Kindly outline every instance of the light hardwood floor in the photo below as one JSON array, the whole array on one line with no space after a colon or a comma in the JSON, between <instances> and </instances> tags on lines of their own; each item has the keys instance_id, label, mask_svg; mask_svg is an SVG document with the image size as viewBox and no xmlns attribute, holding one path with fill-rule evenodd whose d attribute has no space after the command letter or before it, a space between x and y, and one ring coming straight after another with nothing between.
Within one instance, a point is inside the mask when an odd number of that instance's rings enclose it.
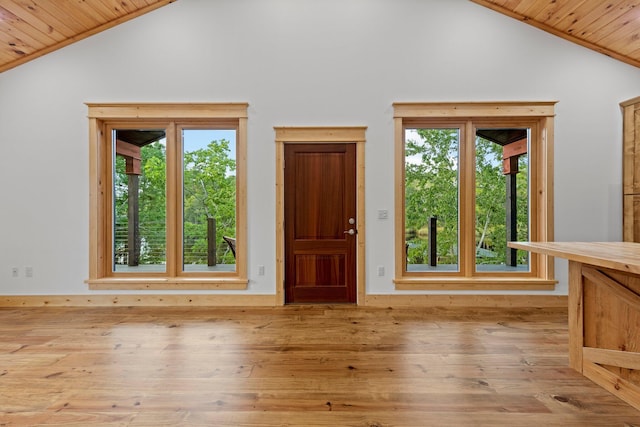
<instances>
[{"instance_id":1,"label":"light hardwood floor","mask_svg":"<svg viewBox=\"0 0 640 427\"><path fill-rule=\"evenodd\" d=\"M81 426L370 426L640 426L639 412L567 367L567 309L377 309L340 306L295 306L279 308L56 308L0 309L0 426L70 425Z\"/></svg>"}]
</instances>

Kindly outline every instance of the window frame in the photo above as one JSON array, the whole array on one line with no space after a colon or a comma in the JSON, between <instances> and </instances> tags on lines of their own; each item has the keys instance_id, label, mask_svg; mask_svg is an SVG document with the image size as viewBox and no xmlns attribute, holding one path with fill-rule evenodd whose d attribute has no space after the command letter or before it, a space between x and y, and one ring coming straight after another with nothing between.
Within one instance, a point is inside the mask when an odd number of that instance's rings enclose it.
<instances>
[{"instance_id":1,"label":"window frame","mask_svg":"<svg viewBox=\"0 0 640 427\"><path fill-rule=\"evenodd\" d=\"M530 181L529 189L530 199L530 241L553 241L553 122L555 101L541 102L478 102L394 103L395 187L395 274L394 281L396 290L551 290L555 288L554 272L552 258L546 255L530 254L530 272L476 272L474 251L475 231L475 129L484 127L525 126L531 129L529 161ZM406 272L405 240L405 129L460 127L460 143L459 152L461 169L459 173L459 272L421 271Z\"/></svg>"},{"instance_id":2,"label":"window frame","mask_svg":"<svg viewBox=\"0 0 640 427\"><path fill-rule=\"evenodd\" d=\"M89 122L89 175L90 197L89 240L89 277L86 282L92 290L111 289L141 290L164 289L182 290L189 289L247 289L246 183L247 103L193 103L103 104L87 103ZM117 128L135 128L164 127L167 131L167 263L165 272L113 272L111 227L112 215L112 152L110 131ZM178 130L187 128L236 129L236 240L237 244L235 272L184 272L182 266L182 190L180 186L182 171L182 164L179 150L183 142L178 139Z\"/></svg>"}]
</instances>

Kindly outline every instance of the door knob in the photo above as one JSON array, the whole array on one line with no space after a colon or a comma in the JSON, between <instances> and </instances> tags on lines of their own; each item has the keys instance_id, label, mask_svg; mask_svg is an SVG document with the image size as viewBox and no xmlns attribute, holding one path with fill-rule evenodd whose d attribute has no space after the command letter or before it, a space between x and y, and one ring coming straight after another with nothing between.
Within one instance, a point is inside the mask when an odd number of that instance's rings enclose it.
<instances>
[{"instance_id":1,"label":"door knob","mask_svg":"<svg viewBox=\"0 0 640 427\"><path fill-rule=\"evenodd\" d=\"M344 231L344 234L355 235L356 233L355 229L351 228L351 229Z\"/></svg>"}]
</instances>

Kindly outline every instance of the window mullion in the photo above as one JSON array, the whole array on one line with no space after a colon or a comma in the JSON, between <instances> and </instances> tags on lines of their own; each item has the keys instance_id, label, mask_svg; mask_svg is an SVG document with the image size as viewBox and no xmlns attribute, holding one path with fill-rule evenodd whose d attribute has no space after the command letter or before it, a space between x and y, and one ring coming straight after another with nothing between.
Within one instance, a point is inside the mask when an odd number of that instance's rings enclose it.
<instances>
[{"instance_id":1,"label":"window mullion","mask_svg":"<svg viewBox=\"0 0 640 427\"><path fill-rule=\"evenodd\" d=\"M547 191L538 191L542 189L549 190L545 184L549 182L545 174L545 170L541 165L546 165L548 161L544 134L546 127L541 127L539 121L531 126L531 141L538 141L530 144L531 162L529 169L529 178L530 186L529 197L530 209L529 213L530 217L529 238L530 241L550 241L553 234L553 222L546 216L548 211L539 207L548 205L541 199L547 195ZM534 253L529 253L531 269L532 273L544 277L553 277L553 263L549 263L548 259ZM551 270L547 270L550 265Z\"/></svg>"},{"instance_id":2,"label":"window mullion","mask_svg":"<svg viewBox=\"0 0 640 427\"><path fill-rule=\"evenodd\" d=\"M474 126L472 121L467 121L462 129L460 155L460 247L460 271L462 276L469 277L473 274L475 262L475 155Z\"/></svg>"},{"instance_id":3,"label":"window mullion","mask_svg":"<svg viewBox=\"0 0 640 427\"><path fill-rule=\"evenodd\" d=\"M103 245L103 251L104 255L101 263L104 276L112 276L114 268L114 195L114 174L115 164L114 160L115 154L115 141L113 137L113 126L105 126L102 138L106 139L103 149L104 160L103 165L104 173L103 177L104 181L104 188L108 190L104 192L104 210L100 213L104 216L103 221L103 232L104 236Z\"/></svg>"},{"instance_id":4,"label":"window mullion","mask_svg":"<svg viewBox=\"0 0 640 427\"><path fill-rule=\"evenodd\" d=\"M174 122L170 122L167 127L166 162L166 197L167 203L166 207L167 211L166 218L166 241L167 275L174 278L179 270L180 254L179 248L181 229L178 225L180 217L178 206L180 202L179 177L178 169L180 165L179 139L176 135L176 126Z\"/></svg>"},{"instance_id":5,"label":"window mullion","mask_svg":"<svg viewBox=\"0 0 640 427\"><path fill-rule=\"evenodd\" d=\"M405 142L405 128L402 118L394 118L395 160L395 203L395 277L402 277L406 271L405 240L405 230L406 226L405 211Z\"/></svg>"},{"instance_id":6,"label":"window mullion","mask_svg":"<svg viewBox=\"0 0 640 427\"><path fill-rule=\"evenodd\" d=\"M236 159L236 242L246 249L248 241L246 223L246 215L243 213L247 211L246 203L247 197L246 191L247 187L246 179L247 175L245 169L247 164L246 160L247 150L247 118L239 118L236 128L236 151L237 149ZM247 277L247 249L241 251L237 251L236 264L236 271L242 277Z\"/></svg>"}]
</instances>

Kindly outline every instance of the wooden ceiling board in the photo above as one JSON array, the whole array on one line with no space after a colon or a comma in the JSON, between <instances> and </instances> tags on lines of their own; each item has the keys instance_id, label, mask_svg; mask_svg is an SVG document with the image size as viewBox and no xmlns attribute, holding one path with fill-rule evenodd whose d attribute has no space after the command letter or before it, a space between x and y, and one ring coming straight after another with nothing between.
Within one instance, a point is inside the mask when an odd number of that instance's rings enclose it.
<instances>
[{"instance_id":1,"label":"wooden ceiling board","mask_svg":"<svg viewBox=\"0 0 640 427\"><path fill-rule=\"evenodd\" d=\"M629 24L633 22L629 20L629 16L635 9L628 9L621 7L617 8L609 9L601 18L590 25L589 29L581 34L582 37L587 37L592 41L596 43L613 34L614 38L620 37Z\"/></svg>"},{"instance_id":2,"label":"wooden ceiling board","mask_svg":"<svg viewBox=\"0 0 640 427\"><path fill-rule=\"evenodd\" d=\"M530 16L542 21L549 19L555 15L557 10L561 6L558 2L551 0L537 1L533 0L519 2L520 4L514 8L514 12L523 14L525 16Z\"/></svg>"},{"instance_id":3,"label":"wooden ceiling board","mask_svg":"<svg viewBox=\"0 0 640 427\"><path fill-rule=\"evenodd\" d=\"M63 40L64 38L71 37L75 34L74 30L68 27L62 20L51 14L42 8L36 5L30 5L23 2L14 2L0 1L0 10L4 9L11 12L16 16L30 25L36 30L50 35L57 40Z\"/></svg>"},{"instance_id":4,"label":"wooden ceiling board","mask_svg":"<svg viewBox=\"0 0 640 427\"><path fill-rule=\"evenodd\" d=\"M556 24L557 28L570 34L578 35L597 20L604 16L607 9L607 4L602 2L602 0L587 0L579 5L579 8L574 8L561 20Z\"/></svg>"},{"instance_id":5,"label":"wooden ceiling board","mask_svg":"<svg viewBox=\"0 0 640 427\"><path fill-rule=\"evenodd\" d=\"M0 39L8 46L10 51L15 51L16 49L25 50L29 50L28 46L32 46L39 47L45 45L34 38L24 33L21 29L20 21L10 15L6 22L11 26L7 31L0 34Z\"/></svg>"},{"instance_id":6,"label":"wooden ceiling board","mask_svg":"<svg viewBox=\"0 0 640 427\"><path fill-rule=\"evenodd\" d=\"M590 10L592 16L595 15L596 19L586 23L586 28L578 35L587 38L591 41L596 42L609 35L619 33L626 20L625 16L635 9L630 3L626 4L619 3L616 7L611 3L600 1L598 5Z\"/></svg>"},{"instance_id":7,"label":"wooden ceiling board","mask_svg":"<svg viewBox=\"0 0 640 427\"><path fill-rule=\"evenodd\" d=\"M614 26L619 29L610 32L606 35L594 41L598 43L609 46L617 50L625 48L627 44L639 39L640 28L637 24L640 20L640 6L627 12L618 19L618 24Z\"/></svg>"},{"instance_id":8,"label":"wooden ceiling board","mask_svg":"<svg viewBox=\"0 0 640 427\"><path fill-rule=\"evenodd\" d=\"M636 67L640 67L640 0L535 0L470 0L473 2L514 18L565 39L607 55Z\"/></svg>"},{"instance_id":9,"label":"wooden ceiling board","mask_svg":"<svg viewBox=\"0 0 640 427\"><path fill-rule=\"evenodd\" d=\"M12 13L5 10L0 9L0 15L1 13L3 22L7 22L10 26L6 34L3 33L5 37L12 36L21 40L26 44L40 44L44 46L56 40L51 37L51 36L38 30L33 32L33 26Z\"/></svg>"},{"instance_id":10,"label":"wooden ceiling board","mask_svg":"<svg viewBox=\"0 0 640 427\"><path fill-rule=\"evenodd\" d=\"M171 3L177 0L0 0L0 73L65 46Z\"/></svg>"},{"instance_id":11,"label":"wooden ceiling board","mask_svg":"<svg viewBox=\"0 0 640 427\"><path fill-rule=\"evenodd\" d=\"M39 2L37 6L52 16L58 17L59 21L63 21L75 34L80 33L98 25L99 20L94 20L93 23L87 23L86 18L81 11L82 7L79 3L61 2Z\"/></svg>"},{"instance_id":12,"label":"wooden ceiling board","mask_svg":"<svg viewBox=\"0 0 640 427\"><path fill-rule=\"evenodd\" d=\"M0 21L3 20L2 16L4 12L8 15L12 15L14 20L22 22L23 25L32 27L32 31L36 36L45 38L49 40L49 44L65 38L64 34L57 31L56 26L53 25L53 18L50 16L43 17L47 22L40 18L40 14L34 13L29 13L25 8L14 3L0 6Z\"/></svg>"}]
</instances>

